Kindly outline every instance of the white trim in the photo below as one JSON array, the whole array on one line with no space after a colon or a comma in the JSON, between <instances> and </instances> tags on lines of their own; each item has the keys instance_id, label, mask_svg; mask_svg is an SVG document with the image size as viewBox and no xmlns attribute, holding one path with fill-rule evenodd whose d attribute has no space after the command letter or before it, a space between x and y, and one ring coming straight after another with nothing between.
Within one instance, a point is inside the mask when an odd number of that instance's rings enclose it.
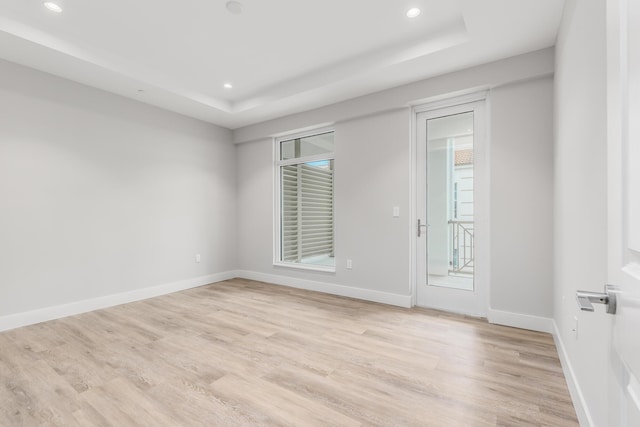
<instances>
[{"instance_id":1,"label":"white trim","mask_svg":"<svg viewBox=\"0 0 640 427\"><path fill-rule=\"evenodd\" d=\"M552 319L553 336L563 371L576 413L580 426L585 427L595 426L587 405L586 400L580 387L575 373L571 364L562 339L556 322Z\"/></svg>"},{"instance_id":2,"label":"white trim","mask_svg":"<svg viewBox=\"0 0 640 427\"><path fill-rule=\"evenodd\" d=\"M420 113L452 107L465 104L469 104L480 101L484 101L488 98L489 90L483 90L481 91L459 96L451 97L451 98L435 100L431 102L422 103L413 107L414 116Z\"/></svg>"},{"instance_id":3,"label":"white trim","mask_svg":"<svg viewBox=\"0 0 640 427\"><path fill-rule=\"evenodd\" d=\"M418 163L417 148L417 113L412 107L410 115L410 135L409 160L410 169L409 196L409 227L408 231L410 236L409 243L409 270L411 301L411 306L417 306L417 229L416 229L418 217L417 206L417 167Z\"/></svg>"},{"instance_id":4,"label":"white trim","mask_svg":"<svg viewBox=\"0 0 640 427\"><path fill-rule=\"evenodd\" d=\"M272 263L274 264L280 261L281 234L280 229L280 214L281 210L280 201L281 197L280 168L277 164L280 156L280 150L279 143L277 138L272 138L272 169L273 183L272 188L273 192L271 197L272 203L272 216L273 220L272 235Z\"/></svg>"},{"instance_id":5,"label":"white trim","mask_svg":"<svg viewBox=\"0 0 640 427\"><path fill-rule=\"evenodd\" d=\"M335 152L326 153L302 157L283 160L277 160L277 166L285 166L294 165L313 162L329 160L335 159ZM276 144L280 144L277 141Z\"/></svg>"},{"instance_id":6,"label":"white trim","mask_svg":"<svg viewBox=\"0 0 640 427\"><path fill-rule=\"evenodd\" d=\"M491 140L492 130L491 126L492 120L491 105L492 99L490 92L486 91L486 98L484 102L485 130L484 158L485 166L484 170L485 190L483 197L486 197L486 205L484 208L486 217L485 228L486 233L484 247L487 252L485 270L486 288L484 292L484 305L489 311L490 307L491 281L492 276L491 269L491 230L492 226L491 219L492 218L491 211Z\"/></svg>"},{"instance_id":7,"label":"white trim","mask_svg":"<svg viewBox=\"0 0 640 427\"><path fill-rule=\"evenodd\" d=\"M434 310L439 311L445 311L443 312L479 319L486 319L486 313L480 313L468 310L463 309L459 309L457 306L453 305L449 306L423 304L425 305L417 305L417 307L421 308Z\"/></svg>"},{"instance_id":8,"label":"white trim","mask_svg":"<svg viewBox=\"0 0 640 427\"><path fill-rule=\"evenodd\" d=\"M489 323L507 326L541 332L549 333L553 333L553 319L544 317L497 310L489 308L487 314L487 319Z\"/></svg>"},{"instance_id":9,"label":"white trim","mask_svg":"<svg viewBox=\"0 0 640 427\"><path fill-rule=\"evenodd\" d=\"M334 123L323 123L325 124L315 125L296 130L282 132L270 135L275 139L279 141L284 141L292 139L302 138L326 133L334 132Z\"/></svg>"},{"instance_id":10,"label":"white trim","mask_svg":"<svg viewBox=\"0 0 640 427\"><path fill-rule=\"evenodd\" d=\"M359 299L407 308L411 308L411 296L378 291L323 282L297 278L249 271L241 270L236 272L239 278L264 282L300 289L315 291L329 294Z\"/></svg>"},{"instance_id":11,"label":"white trim","mask_svg":"<svg viewBox=\"0 0 640 427\"><path fill-rule=\"evenodd\" d=\"M20 313L12 314L0 317L0 331L4 331L38 323L75 315L87 312L160 296L213 283L231 279L236 277L236 271L228 271L226 272L218 273L140 289L83 300L56 306L42 308Z\"/></svg>"},{"instance_id":12,"label":"white trim","mask_svg":"<svg viewBox=\"0 0 640 427\"><path fill-rule=\"evenodd\" d=\"M303 270L319 271L324 272L335 272L336 270L335 266L327 266L311 264L306 264L287 262L278 261L273 263L273 266L278 267L290 268L294 269Z\"/></svg>"}]
</instances>

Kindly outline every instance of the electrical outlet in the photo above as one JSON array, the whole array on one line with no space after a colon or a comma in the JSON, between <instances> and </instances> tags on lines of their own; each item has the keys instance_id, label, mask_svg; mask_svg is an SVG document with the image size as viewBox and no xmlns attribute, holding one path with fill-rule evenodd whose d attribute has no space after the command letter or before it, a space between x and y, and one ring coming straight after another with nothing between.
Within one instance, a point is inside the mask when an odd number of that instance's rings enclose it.
<instances>
[{"instance_id":1,"label":"electrical outlet","mask_svg":"<svg viewBox=\"0 0 640 427\"><path fill-rule=\"evenodd\" d=\"M346 264L346 268L348 269L352 269L352 261L351 259L347 259Z\"/></svg>"},{"instance_id":2,"label":"electrical outlet","mask_svg":"<svg viewBox=\"0 0 640 427\"><path fill-rule=\"evenodd\" d=\"M195 261L196 263L200 263L201 261L201 256L200 254L196 254L195 257Z\"/></svg>"}]
</instances>

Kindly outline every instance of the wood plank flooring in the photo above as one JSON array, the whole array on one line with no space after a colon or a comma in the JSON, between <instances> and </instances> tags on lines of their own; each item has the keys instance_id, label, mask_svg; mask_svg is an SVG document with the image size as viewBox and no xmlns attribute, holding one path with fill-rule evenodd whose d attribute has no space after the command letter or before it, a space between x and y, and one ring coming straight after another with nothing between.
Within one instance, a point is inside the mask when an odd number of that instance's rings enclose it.
<instances>
[{"instance_id":1,"label":"wood plank flooring","mask_svg":"<svg viewBox=\"0 0 640 427\"><path fill-rule=\"evenodd\" d=\"M444 426L578 426L551 335L492 325L484 321L420 309L404 309L240 279L236 279L169 295L0 333L0 426Z\"/></svg>"}]
</instances>

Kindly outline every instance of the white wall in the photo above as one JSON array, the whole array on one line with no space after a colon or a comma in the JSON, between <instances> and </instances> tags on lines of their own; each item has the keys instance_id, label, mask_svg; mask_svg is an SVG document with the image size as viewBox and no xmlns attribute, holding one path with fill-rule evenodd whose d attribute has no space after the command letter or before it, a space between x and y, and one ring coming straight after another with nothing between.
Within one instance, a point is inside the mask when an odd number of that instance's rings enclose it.
<instances>
[{"instance_id":1,"label":"white wall","mask_svg":"<svg viewBox=\"0 0 640 427\"><path fill-rule=\"evenodd\" d=\"M555 102L555 208L554 216L555 232L554 242L555 256L554 286L555 320L562 343L589 412L583 420L595 426L607 426L607 359L610 315L580 312L575 301L575 293L578 288L601 292L607 277L607 184L606 37L606 2L598 0L568 0L566 5L556 49ZM575 315L579 319L578 339L573 332ZM574 400L581 398L574 391Z\"/></svg>"},{"instance_id":2,"label":"white wall","mask_svg":"<svg viewBox=\"0 0 640 427\"><path fill-rule=\"evenodd\" d=\"M235 269L235 150L228 130L171 113L14 64L0 61L0 317L223 272ZM196 252L203 256L200 264L193 262Z\"/></svg>"},{"instance_id":3,"label":"white wall","mask_svg":"<svg viewBox=\"0 0 640 427\"><path fill-rule=\"evenodd\" d=\"M233 132L236 142L251 141L238 145L238 257L240 270L256 273L251 277L274 280L277 276L344 286L353 290L352 295L372 299L392 296L410 296L410 235L416 230L409 222L411 154L410 105L424 99L481 88L491 88L491 162L493 207L499 210L491 218L491 238L502 244L521 234L522 249L518 251L496 249L492 263L491 306L507 313L523 313L548 319L552 314L551 240L552 94L553 49L549 49L469 69L311 111L239 129ZM329 122L336 122L336 273L318 273L272 266L273 212L273 167L271 135ZM526 218L525 233L521 223L510 217L511 208ZM313 283L317 290L336 291L335 287ZM513 197L513 188L523 188L529 194ZM344 269L347 257L353 259L353 270ZM394 205L400 208L400 218L391 217ZM534 221L541 225L534 230L530 229ZM532 207L533 211L522 209L521 204ZM513 199L519 206L509 206Z\"/></svg>"},{"instance_id":4,"label":"white wall","mask_svg":"<svg viewBox=\"0 0 640 427\"><path fill-rule=\"evenodd\" d=\"M437 99L439 97L450 97L455 94L467 93L470 91L495 87L513 82L553 75L554 68L554 48L548 48L533 52L423 80L305 112L248 126L233 130L233 141L239 143L258 140L268 136L325 123L331 123L406 107Z\"/></svg>"},{"instance_id":5,"label":"white wall","mask_svg":"<svg viewBox=\"0 0 640 427\"><path fill-rule=\"evenodd\" d=\"M545 78L514 85L503 86L492 91L491 98L491 288L490 304L492 309L551 318L553 314L552 294L553 232L553 83L552 78Z\"/></svg>"},{"instance_id":6,"label":"white wall","mask_svg":"<svg viewBox=\"0 0 640 427\"><path fill-rule=\"evenodd\" d=\"M307 279L406 296L410 295L408 248L409 240L408 206L409 202L409 112L405 110L382 114L336 124L335 199L336 273L311 272L273 266L273 174L272 139L238 145L238 260L240 270ZM401 218L392 218L393 206L401 206ZM353 270L346 270L346 258L353 259Z\"/></svg>"}]
</instances>

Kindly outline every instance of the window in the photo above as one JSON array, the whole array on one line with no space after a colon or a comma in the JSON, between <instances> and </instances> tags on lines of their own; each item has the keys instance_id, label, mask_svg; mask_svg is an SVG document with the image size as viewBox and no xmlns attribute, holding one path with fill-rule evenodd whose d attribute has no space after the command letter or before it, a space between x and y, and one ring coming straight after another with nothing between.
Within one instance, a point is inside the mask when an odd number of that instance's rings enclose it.
<instances>
[{"instance_id":1,"label":"window","mask_svg":"<svg viewBox=\"0 0 640 427\"><path fill-rule=\"evenodd\" d=\"M334 137L333 130L293 138L289 137L276 140L276 201L277 211L276 228L275 261L277 265L294 266L304 268L333 271L335 267L334 254Z\"/></svg>"}]
</instances>

